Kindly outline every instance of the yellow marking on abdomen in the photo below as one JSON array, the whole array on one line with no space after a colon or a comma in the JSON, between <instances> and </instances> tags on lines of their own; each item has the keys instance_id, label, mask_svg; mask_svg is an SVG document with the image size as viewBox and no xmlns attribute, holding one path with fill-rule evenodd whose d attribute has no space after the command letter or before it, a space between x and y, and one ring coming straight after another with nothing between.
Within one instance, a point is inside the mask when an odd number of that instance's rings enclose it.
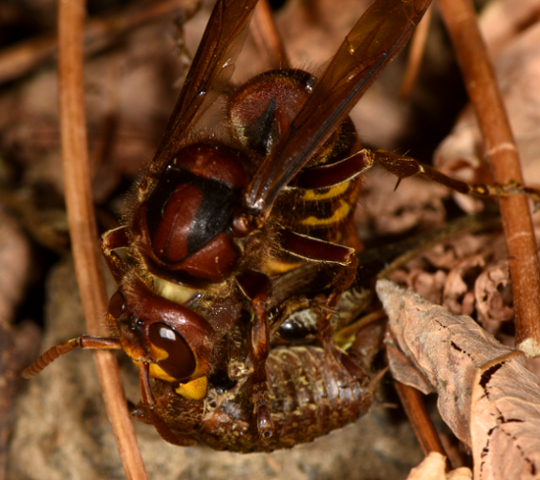
<instances>
[{"instance_id":1,"label":"yellow marking on abdomen","mask_svg":"<svg viewBox=\"0 0 540 480\"><path fill-rule=\"evenodd\" d=\"M350 212L352 207L346 201L342 200L340 202L340 207L336 209L331 217L323 218L318 218L313 216L303 219L300 223L303 225L310 227L324 226L325 225L336 224L342 221Z\"/></svg>"},{"instance_id":2,"label":"yellow marking on abdomen","mask_svg":"<svg viewBox=\"0 0 540 480\"><path fill-rule=\"evenodd\" d=\"M303 198L304 201L314 201L314 202L333 198L341 195L346 192L350 185L350 181L347 181L331 187L330 186L329 190L322 193L317 193L316 189L310 189L305 191Z\"/></svg>"}]
</instances>

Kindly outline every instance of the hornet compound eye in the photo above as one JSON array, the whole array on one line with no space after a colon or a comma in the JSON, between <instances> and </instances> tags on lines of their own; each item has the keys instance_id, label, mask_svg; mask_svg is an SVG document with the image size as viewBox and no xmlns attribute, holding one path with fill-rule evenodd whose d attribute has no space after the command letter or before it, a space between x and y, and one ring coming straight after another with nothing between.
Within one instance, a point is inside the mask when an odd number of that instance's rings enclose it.
<instances>
[{"instance_id":1,"label":"hornet compound eye","mask_svg":"<svg viewBox=\"0 0 540 480\"><path fill-rule=\"evenodd\" d=\"M173 329L165 323L155 323L149 326L149 339L154 348L157 349L157 364L169 375L179 381L190 379L196 368L195 358L191 349L183 338Z\"/></svg>"}]
</instances>

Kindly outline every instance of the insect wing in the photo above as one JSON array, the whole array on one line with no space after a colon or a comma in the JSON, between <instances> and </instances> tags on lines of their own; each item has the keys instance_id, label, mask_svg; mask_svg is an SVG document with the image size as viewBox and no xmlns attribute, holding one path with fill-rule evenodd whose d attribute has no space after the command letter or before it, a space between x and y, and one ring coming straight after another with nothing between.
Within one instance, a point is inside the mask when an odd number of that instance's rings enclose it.
<instances>
[{"instance_id":1,"label":"insect wing","mask_svg":"<svg viewBox=\"0 0 540 480\"><path fill-rule=\"evenodd\" d=\"M211 104L219 94L219 87L228 81L234 72L234 64L238 56L247 34L247 27L257 0L218 0L214 8L173 112L167 126L161 142L150 168L152 173L158 173L178 148L180 144L189 132L190 128Z\"/></svg>"},{"instance_id":2,"label":"insect wing","mask_svg":"<svg viewBox=\"0 0 540 480\"><path fill-rule=\"evenodd\" d=\"M293 121L288 132L284 134L272 152L261 165L249 186L244 200L248 215L265 219L267 217L279 192L298 172L345 118L366 90L386 65L404 45L411 35L413 30L432 0L376 0L358 21L344 41L326 69L315 85L312 92Z\"/></svg>"}]
</instances>

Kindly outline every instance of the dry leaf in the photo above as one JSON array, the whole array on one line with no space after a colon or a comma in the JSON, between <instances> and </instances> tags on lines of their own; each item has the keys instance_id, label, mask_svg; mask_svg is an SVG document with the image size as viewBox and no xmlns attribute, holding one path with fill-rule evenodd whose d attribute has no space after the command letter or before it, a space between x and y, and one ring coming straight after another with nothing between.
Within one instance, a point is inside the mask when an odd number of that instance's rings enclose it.
<instances>
[{"instance_id":1,"label":"dry leaf","mask_svg":"<svg viewBox=\"0 0 540 480\"><path fill-rule=\"evenodd\" d=\"M475 310L474 281L471 286L470 278L475 279L479 270L485 266L485 260L481 254L469 256L457 263L449 273L444 287L443 300L443 304L451 313L469 315Z\"/></svg>"},{"instance_id":2,"label":"dry leaf","mask_svg":"<svg viewBox=\"0 0 540 480\"><path fill-rule=\"evenodd\" d=\"M477 305L478 320L484 328L492 333L496 332L500 326L501 322L512 320L514 316L514 311L512 303L510 271L509 273L508 261L504 260L490 266L478 276L475 286L475 294Z\"/></svg>"},{"instance_id":3,"label":"dry leaf","mask_svg":"<svg viewBox=\"0 0 540 480\"><path fill-rule=\"evenodd\" d=\"M471 480L473 477L472 472L469 468L465 467L461 467L447 473L446 475L446 479L449 480Z\"/></svg>"},{"instance_id":4,"label":"dry leaf","mask_svg":"<svg viewBox=\"0 0 540 480\"><path fill-rule=\"evenodd\" d=\"M8 442L11 436L11 431L13 423L13 412L15 405L15 395L20 384L20 372L37 353L40 337L37 326L26 323L14 326L15 314L28 283L31 263L30 256L30 244L16 222L0 207L0 477L3 477L7 461Z\"/></svg>"},{"instance_id":5,"label":"dry leaf","mask_svg":"<svg viewBox=\"0 0 540 480\"><path fill-rule=\"evenodd\" d=\"M371 233L379 236L388 235L398 235L415 229L422 230L432 229L442 225L446 215L443 201L448 195L448 189L440 185L415 177L408 178L399 184L399 189L395 189L397 179L376 166L369 173L363 185L362 196L354 219L360 227L369 229Z\"/></svg>"},{"instance_id":6,"label":"dry leaf","mask_svg":"<svg viewBox=\"0 0 540 480\"><path fill-rule=\"evenodd\" d=\"M521 0L517 2L514 0L492 0L486 5L481 14L479 25L485 42L488 48L490 55L494 57L521 32L536 22L540 17L540 0Z\"/></svg>"},{"instance_id":7,"label":"dry leaf","mask_svg":"<svg viewBox=\"0 0 540 480\"><path fill-rule=\"evenodd\" d=\"M472 389L471 422L472 451L475 468L475 479L484 479L503 480L514 478L524 480L540 478L540 385L537 378L526 367L525 359L520 351L504 356L487 363L477 370Z\"/></svg>"},{"instance_id":8,"label":"dry leaf","mask_svg":"<svg viewBox=\"0 0 540 480\"><path fill-rule=\"evenodd\" d=\"M390 333L385 340L387 363L394 377L402 383L413 387L425 394L436 393L436 389L416 366L415 362L401 351L394 337ZM399 372L399 374L394 374L394 372Z\"/></svg>"},{"instance_id":9,"label":"dry leaf","mask_svg":"<svg viewBox=\"0 0 540 480\"><path fill-rule=\"evenodd\" d=\"M437 245L409 262L401 269L391 273L390 279L400 285L410 287L420 295L434 303L440 304L442 303L454 313L463 314L470 314L475 310L474 283L476 278L481 272L480 267L485 265L484 258L491 257L491 250L486 248L486 244L492 245L492 238L484 235L464 235Z\"/></svg>"},{"instance_id":10,"label":"dry leaf","mask_svg":"<svg viewBox=\"0 0 540 480\"><path fill-rule=\"evenodd\" d=\"M417 293L431 302L443 305L453 313L458 314L472 315L483 327L502 341L509 332L508 328L502 328L504 323L513 319L514 315L511 279L508 268L507 252L503 235L499 233L466 235L446 241L423 253L389 275L389 279L402 286L411 288ZM540 240L540 227L536 226L536 237Z\"/></svg>"},{"instance_id":11,"label":"dry leaf","mask_svg":"<svg viewBox=\"0 0 540 480\"><path fill-rule=\"evenodd\" d=\"M446 460L444 456L436 452L431 452L426 457L418 466L412 469L406 480L472 480L472 472L466 467L459 468L447 473L445 472L446 466Z\"/></svg>"},{"instance_id":12,"label":"dry leaf","mask_svg":"<svg viewBox=\"0 0 540 480\"><path fill-rule=\"evenodd\" d=\"M439 395L438 407L442 417L457 437L470 446L473 454L475 479L505 480L511 478L540 478L540 382L526 367L524 355L500 344L492 335L485 331L469 317L452 315L443 307L431 304L413 292L404 290L389 281L382 280L377 283L377 291L388 315L390 328L400 348L432 385L436 387ZM391 367L396 380L408 382L394 362Z\"/></svg>"},{"instance_id":13,"label":"dry leaf","mask_svg":"<svg viewBox=\"0 0 540 480\"><path fill-rule=\"evenodd\" d=\"M30 270L30 246L27 239L14 220L11 219L5 212L0 209L0 322L5 326L10 324L14 316L14 311L24 294Z\"/></svg>"}]
</instances>

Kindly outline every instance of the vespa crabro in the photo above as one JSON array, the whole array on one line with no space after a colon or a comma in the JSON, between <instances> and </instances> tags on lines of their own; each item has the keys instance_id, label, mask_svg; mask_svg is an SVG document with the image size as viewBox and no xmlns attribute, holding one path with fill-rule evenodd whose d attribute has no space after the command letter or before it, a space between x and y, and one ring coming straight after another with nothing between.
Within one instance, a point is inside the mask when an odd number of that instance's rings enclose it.
<instances>
[{"instance_id":1,"label":"vespa crabro","mask_svg":"<svg viewBox=\"0 0 540 480\"><path fill-rule=\"evenodd\" d=\"M215 448L245 452L274 450L309 441L355 420L370 407L377 378L368 367L374 352L361 356L359 347L346 352L333 341L332 333L355 318L359 309L349 307L357 291L358 258L349 225L360 190L360 176L376 162L400 179L419 174L459 191L483 196L507 194L504 188L464 184L406 157L382 150L362 149L348 113L388 62L400 51L429 5L431 0L376 0L356 24L319 79L301 70L285 68L260 74L236 90L227 101L228 133L225 139L198 134L196 125L230 77L238 45L257 0L218 0L158 150L138 188L137 197L127 224L103 235L102 252L119 288L110 299L108 314L111 338L82 336L52 348L25 371L28 377L36 374L56 357L78 347L90 349L122 348L139 367L142 399L134 414L153 424L164 439L179 446L193 445L198 438ZM315 318L314 327L308 329L308 317Z\"/></svg>"}]
</instances>

